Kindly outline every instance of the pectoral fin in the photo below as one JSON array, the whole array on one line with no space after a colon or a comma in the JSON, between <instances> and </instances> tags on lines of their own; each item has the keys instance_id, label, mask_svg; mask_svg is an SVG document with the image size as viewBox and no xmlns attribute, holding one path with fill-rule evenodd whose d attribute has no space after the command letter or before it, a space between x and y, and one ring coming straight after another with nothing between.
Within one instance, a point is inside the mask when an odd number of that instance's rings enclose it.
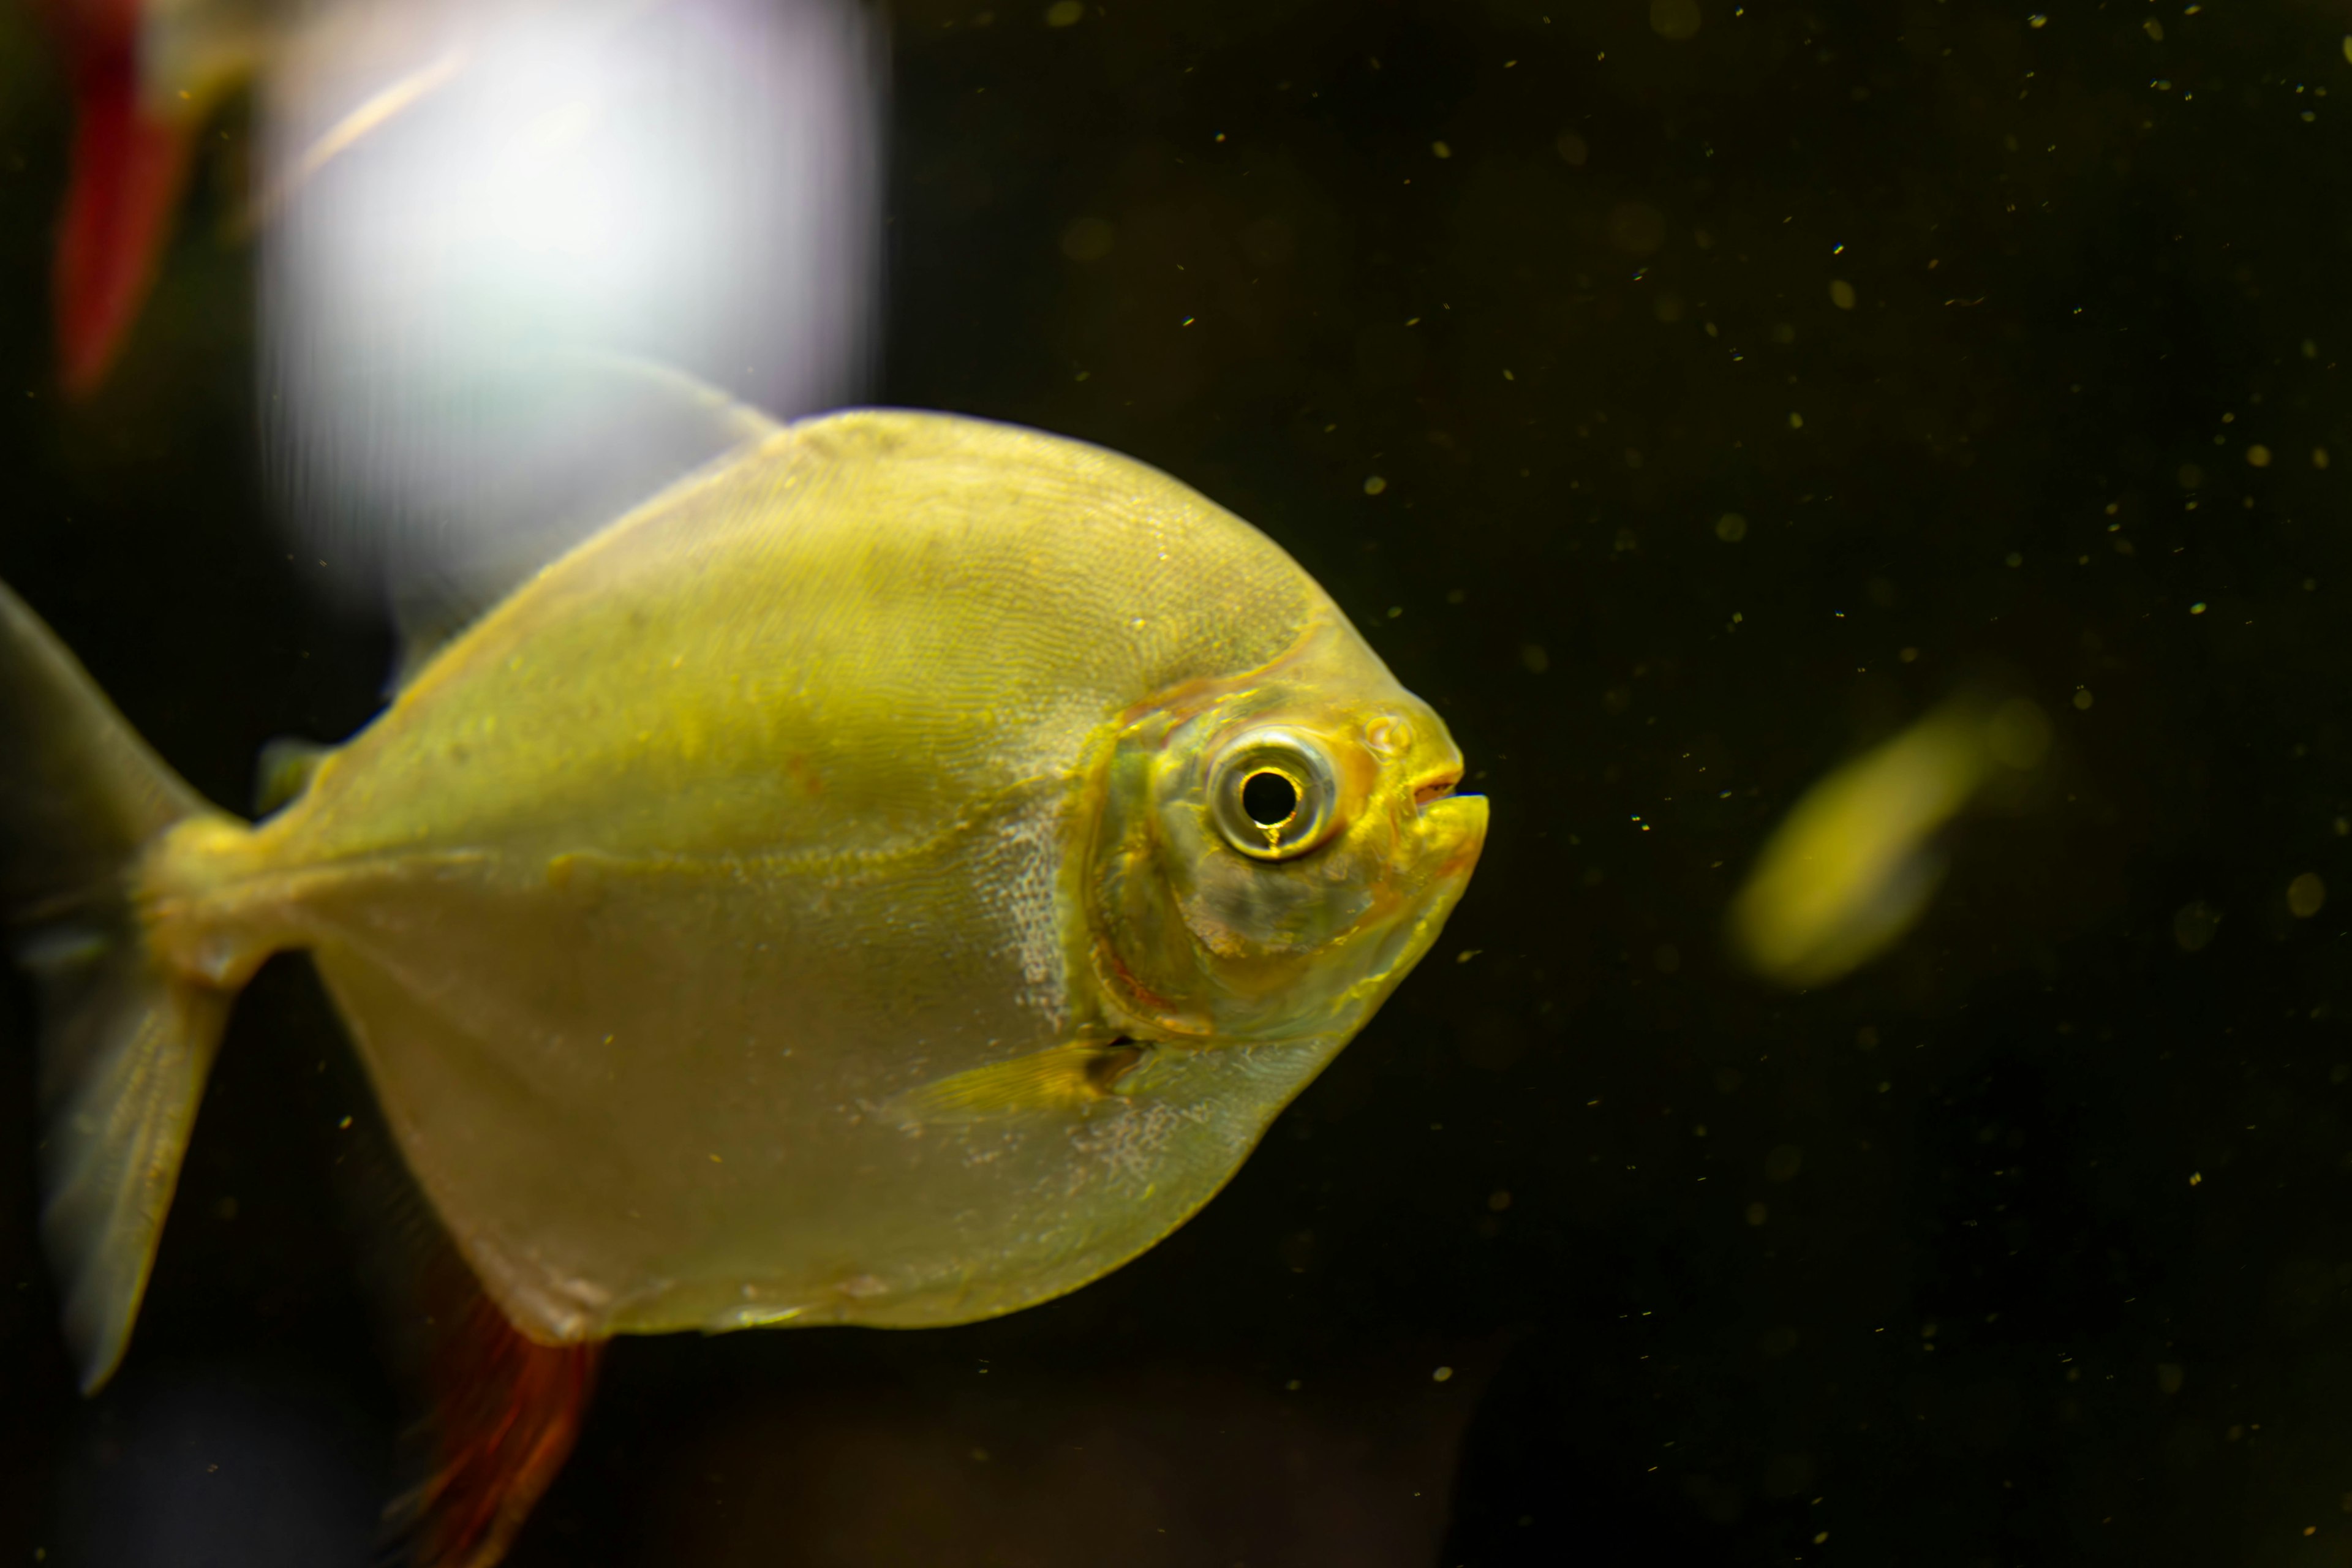
<instances>
[{"instance_id":1,"label":"pectoral fin","mask_svg":"<svg viewBox=\"0 0 2352 1568\"><path fill-rule=\"evenodd\" d=\"M1112 1094L1118 1079L1145 1058L1146 1047L1131 1040L1073 1042L1007 1061L957 1073L901 1094L888 1103L885 1110L906 1126L967 1123L1005 1115L1080 1110Z\"/></svg>"}]
</instances>

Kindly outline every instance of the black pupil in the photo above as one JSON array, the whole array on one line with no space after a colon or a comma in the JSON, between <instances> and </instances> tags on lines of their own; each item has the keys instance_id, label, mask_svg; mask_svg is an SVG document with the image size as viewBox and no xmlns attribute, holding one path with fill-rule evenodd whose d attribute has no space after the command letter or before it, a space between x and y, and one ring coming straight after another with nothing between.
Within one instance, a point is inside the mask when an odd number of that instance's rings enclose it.
<instances>
[{"instance_id":1,"label":"black pupil","mask_svg":"<svg viewBox=\"0 0 2352 1568\"><path fill-rule=\"evenodd\" d=\"M1296 813L1298 804L1298 791L1291 781L1278 773L1262 770L1246 779L1242 789L1242 805L1251 820L1262 826L1270 827L1287 822Z\"/></svg>"}]
</instances>

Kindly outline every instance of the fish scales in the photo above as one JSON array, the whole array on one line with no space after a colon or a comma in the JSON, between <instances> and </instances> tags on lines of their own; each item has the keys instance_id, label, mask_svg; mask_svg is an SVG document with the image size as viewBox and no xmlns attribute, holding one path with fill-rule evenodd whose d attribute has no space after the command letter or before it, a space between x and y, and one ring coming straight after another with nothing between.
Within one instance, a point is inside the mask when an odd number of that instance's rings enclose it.
<instances>
[{"instance_id":1,"label":"fish scales","mask_svg":"<svg viewBox=\"0 0 2352 1568\"><path fill-rule=\"evenodd\" d=\"M84 1284L68 1321L101 1377L125 1336L223 1001L274 950L308 949L348 1024L401 1151L465 1258L517 1330L550 1345L637 1332L829 1321L908 1327L969 1321L1055 1296L1129 1259L1192 1213L1434 941L1484 842L1485 801L1452 794L1462 763L1436 714L1401 688L1310 577L1258 531L1143 464L1059 437L943 416L861 411L786 427L681 482L542 571L437 654L373 725L317 764L281 812L250 829L180 793L126 731L26 612L0 627L0 699L19 659L34 708L131 799L89 831L133 863L131 927L91 950L115 954L193 1052L152 1135L141 1208L115 1203L129 1131L78 1133L52 1156L60 1192L92 1194L50 1227L61 1270ZM49 773L0 782L0 807L48 789ZM153 1047L129 1035L98 1039L118 1063ZM102 1095L103 1074L76 1070L75 1105Z\"/></svg>"}]
</instances>

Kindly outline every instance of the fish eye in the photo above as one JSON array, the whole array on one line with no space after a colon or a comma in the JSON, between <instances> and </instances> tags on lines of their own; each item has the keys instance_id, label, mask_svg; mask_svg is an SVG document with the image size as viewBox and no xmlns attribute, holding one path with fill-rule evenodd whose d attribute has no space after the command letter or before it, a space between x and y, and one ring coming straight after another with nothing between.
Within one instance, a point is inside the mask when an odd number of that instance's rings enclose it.
<instances>
[{"instance_id":1,"label":"fish eye","mask_svg":"<svg viewBox=\"0 0 2352 1568\"><path fill-rule=\"evenodd\" d=\"M1295 817L1302 795L1297 782L1282 771L1269 767L1254 772L1243 782L1241 801L1244 814L1256 825L1276 834Z\"/></svg>"},{"instance_id":2,"label":"fish eye","mask_svg":"<svg viewBox=\"0 0 2352 1568\"><path fill-rule=\"evenodd\" d=\"M1307 852L1327 838L1335 815L1336 793L1333 770L1319 744L1293 731L1268 729L1250 732L1228 748L1213 771L1211 810L1221 834L1237 851L1256 859L1283 859Z\"/></svg>"}]
</instances>

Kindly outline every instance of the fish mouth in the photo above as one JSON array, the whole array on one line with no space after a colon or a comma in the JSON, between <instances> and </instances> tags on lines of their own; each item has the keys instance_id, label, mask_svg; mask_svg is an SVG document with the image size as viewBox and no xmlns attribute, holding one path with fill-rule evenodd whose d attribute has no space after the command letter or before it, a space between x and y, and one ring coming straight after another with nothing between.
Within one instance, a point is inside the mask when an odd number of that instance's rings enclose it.
<instances>
[{"instance_id":1,"label":"fish mouth","mask_svg":"<svg viewBox=\"0 0 2352 1568\"><path fill-rule=\"evenodd\" d=\"M1416 813L1423 811L1433 803L1451 796L1462 780L1463 771L1460 765L1456 764L1430 774L1413 786L1412 796Z\"/></svg>"},{"instance_id":2,"label":"fish mouth","mask_svg":"<svg viewBox=\"0 0 2352 1568\"><path fill-rule=\"evenodd\" d=\"M1488 822L1488 801L1485 795L1442 794L1427 801L1419 811L1421 851L1420 876L1440 882L1465 879L1481 853Z\"/></svg>"}]
</instances>

